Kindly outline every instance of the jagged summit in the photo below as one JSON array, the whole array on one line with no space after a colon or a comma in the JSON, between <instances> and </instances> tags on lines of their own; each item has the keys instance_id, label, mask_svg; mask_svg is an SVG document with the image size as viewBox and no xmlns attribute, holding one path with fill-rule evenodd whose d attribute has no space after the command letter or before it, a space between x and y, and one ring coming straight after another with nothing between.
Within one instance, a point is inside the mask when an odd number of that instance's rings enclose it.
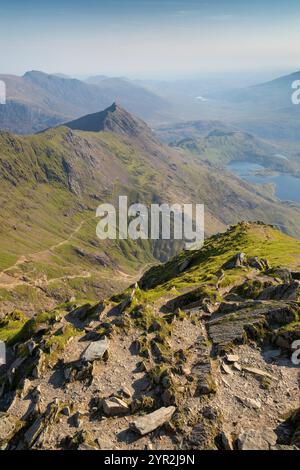
<instances>
[{"instance_id":1,"label":"jagged summit","mask_svg":"<svg viewBox=\"0 0 300 470\"><path fill-rule=\"evenodd\" d=\"M67 123L64 125L74 130L79 130L92 132L109 131L125 135L133 136L137 136L143 133L152 133L144 121L133 116L115 102L113 104L104 110L96 113L86 115L80 118Z\"/></svg>"}]
</instances>

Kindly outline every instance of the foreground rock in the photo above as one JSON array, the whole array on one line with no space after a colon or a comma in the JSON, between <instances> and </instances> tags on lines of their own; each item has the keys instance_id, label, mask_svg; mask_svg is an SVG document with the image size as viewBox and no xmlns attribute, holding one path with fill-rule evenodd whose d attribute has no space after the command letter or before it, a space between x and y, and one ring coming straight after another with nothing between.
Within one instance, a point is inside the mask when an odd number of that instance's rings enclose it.
<instances>
[{"instance_id":1,"label":"foreground rock","mask_svg":"<svg viewBox=\"0 0 300 470\"><path fill-rule=\"evenodd\" d=\"M22 427L24 423L20 421L15 417L7 413L1 413L0 411L0 450L5 450L10 440Z\"/></svg>"},{"instance_id":2,"label":"foreground rock","mask_svg":"<svg viewBox=\"0 0 300 470\"><path fill-rule=\"evenodd\" d=\"M87 362L92 362L103 358L107 355L108 345L108 340L109 339L105 338L102 340L96 341L89 344L89 345L81 355L81 359Z\"/></svg>"},{"instance_id":3,"label":"foreground rock","mask_svg":"<svg viewBox=\"0 0 300 470\"><path fill-rule=\"evenodd\" d=\"M115 416L125 414L128 412L129 408L126 402L116 397L111 397L103 400L103 410L106 415L111 416Z\"/></svg>"},{"instance_id":4,"label":"foreground rock","mask_svg":"<svg viewBox=\"0 0 300 470\"><path fill-rule=\"evenodd\" d=\"M130 424L130 428L134 431L143 436L153 431L164 424L170 421L176 409L173 405L169 407L163 407L145 416L140 417L135 421Z\"/></svg>"},{"instance_id":5,"label":"foreground rock","mask_svg":"<svg viewBox=\"0 0 300 470\"><path fill-rule=\"evenodd\" d=\"M260 430L252 429L246 431L239 436L238 441L238 450L268 450L276 444L277 437L275 433L269 428L265 428Z\"/></svg>"}]
</instances>

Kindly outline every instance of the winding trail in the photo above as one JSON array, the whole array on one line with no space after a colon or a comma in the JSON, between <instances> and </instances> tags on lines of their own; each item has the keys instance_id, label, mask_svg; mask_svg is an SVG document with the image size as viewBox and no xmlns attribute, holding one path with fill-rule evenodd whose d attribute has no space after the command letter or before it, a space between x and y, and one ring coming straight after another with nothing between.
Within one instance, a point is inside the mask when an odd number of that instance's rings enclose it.
<instances>
[{"instance_id":1,"label":"winding trail","mask_svg":"<svg viewBox=\"0 0 300 470\"><path fill-rule=\"evenodd\" d=\"M25 255L21 255L15 263L7 268L0 272L0 288L11 290L19 286L26 285L35 288L43 288L58 281L64 281L70 279L85 278L89 278L93 275L88 271L83 271L80 273L73 275L67 275L56 278L48 279L39 279L32 281L29 279L24 279L22 275L16 277L8 274L11 271L21 265L33 261L40 261L40 258L44 255L53 254L54 250L70 242L73 237L79 232L84 224L96 218L94 217L81 221L80 223L70 235L65 239L43 250ZM114 277L117 279L131 279L133 282L138 280L148 268L148 267L153 265L153 263L147 263L146 265L142 266L138 272L134 274L130 274L120 270L115 270ZM103 273L103 278L109 280L112 276Z\"/></svg>"}]
</instances>

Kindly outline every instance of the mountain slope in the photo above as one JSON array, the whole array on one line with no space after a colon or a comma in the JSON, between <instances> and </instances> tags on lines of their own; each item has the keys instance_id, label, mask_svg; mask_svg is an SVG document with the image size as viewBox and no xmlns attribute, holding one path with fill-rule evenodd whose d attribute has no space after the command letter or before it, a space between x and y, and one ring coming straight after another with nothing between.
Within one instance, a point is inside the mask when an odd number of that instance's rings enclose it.
<instances>
[{"instance_id":1,"label":"mountain slope","mask_svg":"<svg viewBox=\"0 0 300 470\"><path fill-rule=\"evenodd\" d=\"M232 108L231 115L231 122L237 126L264 138L278 140L299 141L299 123L300 119L299 106L292 103L292 95L295 91L292 87L293 82L300 79L300 71L295 73L277 78L277 79L250 87L229 91L224 95L219 97L224 104Z\"/></svg>"},{"instance_id":2,"label":"mountain slope","mask_svg":"<svg viewBox=\"0 0 300 470\"><path fill-rule=\"evenodd\" d=\"M295 109L291 99L291 96L293 92L292 85L294 81L300 80L300 73L298 70L297 72L277 78L273 80L253 86L239 90L235 90L231 92L227 93L227 99L231 101L240 102L238 103L247 102L254 103L261 108L277 110L290 108Z\"/></svg>"},{"instance_id":3,"label":"mountain slope","mask_svg":"<svg viewBox=\"0 0 300 470\"><path fill-rule=\"evenodd\" d=\"M65 127L54 128L33 136L22 137L0 132L1 151L0 162L0 202L2 208L0 230L0 261L1 265L0 282L1 308L9 310L17 301L26 310L32 311L37 303L41 306L65 300L75 295L94 298L102 295L116 283L123 286L136 279L136 271L157 260L164 261L179 250L182 243L163 241L108 240L101 242L96 237L96 209L100 203L110 202L117 206L119 195L127 195L130 203L141 202L147 205L153 203L204 203L206 207L206 218L205 229L207 235L225 230L226 226L244 219L264 221L275 224L285 231L299 236L300 212L296 205L279 203L269 192L252 186L200 161L198 157L167 147L160 143L143 121L131 116L119 106L113 106L96 116L105 130L97 132L75 130ZM90 122L90 118L83 118L81 123Z\"/></svg>"},{"instance_id":4,"label":"mountain slope","mask_svg":"<svg viewBox=\"0 0 300 470\"><path fill-rule=\"evenodd\" d=\"M29 319L19 311L8 314L0 324L0 338L6 342L9 360L7 366L0 368L2 395L0 399L0 444L6 449L24 449L133 450L149 448L153 450L221 450L296 450L300 448L299 433L299 378L297 365L292 362L293 342L300 339L300 242L262 224L241 223L224 233L208 239L202 249L191 253L181 253L165 265L151 268L137 285L97 303L70 302Z\"/></svg>"}]
</instances>

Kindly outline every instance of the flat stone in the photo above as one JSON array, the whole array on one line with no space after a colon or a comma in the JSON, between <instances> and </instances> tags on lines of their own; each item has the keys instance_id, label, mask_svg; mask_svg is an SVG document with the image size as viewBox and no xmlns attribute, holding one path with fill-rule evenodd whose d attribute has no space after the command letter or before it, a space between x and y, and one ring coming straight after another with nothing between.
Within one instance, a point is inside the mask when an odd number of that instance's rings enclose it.
<instances>
[{"instance_id":1,"label":"flat stone","mask_svg":"<svg viewBox=\"0 0 300 470\"><path fill-rule=\"evenodd\" d=\"M272 375L267 372L257 368L251 367L247 367L243 366L243 371L245 371L258 376L265 377L269 378L273 380L279 380L274 376Z\"/></svg>"},{"instance_id":2,"label":"flat stone","mask_svg":"<svg viewBox=\"0 0 300 470\"><path fill-rule=\"evenodd\" d=\"M131 398L133 393L132 392L128 387L124 386L120 389L120 392L123 396L127 398Z\"/></svg>"},{"instance_id":3,"label":"flat stone","mask_svg":"<svg viewBox=\"0 0 300 470\"><path fill-rule=\"evenodd\" d=\"M115 397L110 397L103 400L103 410L105 414L109 416L113 416L125 414L128 412L129 408L126 402L125 402L119 398Z\"/></svg>"},{"instance_id":4,"label":"flat stone","mask_svg":"<svg viewBox=\"0 0 300 470\"><path fill-rule=\"evenodd\" d=\"M226 364L223 361L222 365L221 363L222 371L229 375L232 375L233 373L232 369Z\"/></svg>"},{"instance_id":5,"label":"flat stone","mask_svg":"<svg viewBox=\"0 0 300 470\"><path fill-rule=\"evenodd\" d=\"M226 356L226 360L231 363L234 363L239 361L239 356L237 355L231 354L227 354Z\"/></svg>"},{"instance_id":6,"label":"flat stone","mask_svg":"<svg viewBox=\"0 0 300 470\"><path fill-rule=\"evenodd\" d=\"M96 360L102 359L108 349L108 340L106 337L102 340L96 341L89 344L89 345L82 354L80 358L87 362L92 362Z\"/></svg>"},{"instance_id":7,"label":"flat stone","mask_svg":"<svg viewBox=\"0 0 300 470\"><path fill-rule=\"evenodd\" d=\"M249 408L257 409L257 410L261 408L261 403L257 400L246 397L245 398L238 396L235 397L244 405Z\"/></svg>"},{"instance_id":8,"label":"flat stone","mask_svg":"<svg viewBox=\"0 0 300 470\"><path fill-rule=\"evenodd\" d=\"M272 349L274 350L270 350L266 351L264 355L267 360L270 360L275 359L281 356L282 353L280 349Z\"/></svg>"},{"instance_id":9,"label":"flat stone","mask_svg":"<svg viewBox=\"0 0 300 470\"><path fill-rule=\"evenodd\" d=\"M137 418L134 422L130 423L130 428L142 436L147 434L151 432L161 426L167 422L169 422L173 415L176 409L173 405L168 407L163 407L147 415Z\"/></svg>"}]
</instances>

